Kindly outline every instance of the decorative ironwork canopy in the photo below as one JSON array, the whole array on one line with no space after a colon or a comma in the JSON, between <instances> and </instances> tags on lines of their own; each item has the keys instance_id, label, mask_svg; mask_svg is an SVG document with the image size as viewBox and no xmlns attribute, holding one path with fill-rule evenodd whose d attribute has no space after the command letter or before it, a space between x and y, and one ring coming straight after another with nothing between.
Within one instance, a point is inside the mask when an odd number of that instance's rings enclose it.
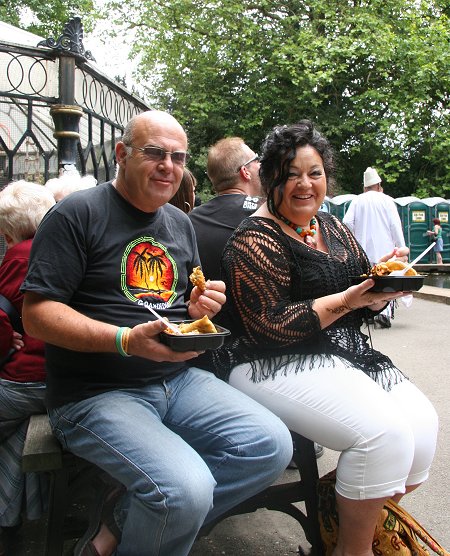
<instances>
[{"instance_id":1,"label":"decorative ironwork canopy","mask_svg":"<svg viewBox=\"0 0 450 556\"><path fill-rule=\"evenodd\" d=\"M42 183L58 175L60 168L69 163L75 165L82 174L93 174L100 183L114 176L114 148L126 124L132 116L149 108L144 102L104 75L92 64L94 57L83 47L83 30L80 18L74 17L65 25L62 35L56 39L50 38L44 40L36 35L33 47L33 35L27 33L23 44L17 44L21 39L21 30L14 28L13 39L0 39L0 189L12 180L24 178ZM0 27L12 28L0 22ZM4 37L8 34L1 32L0 36Z\"/></svg>"},{"instance_id":2,"label":"decorative ironwork canopy","mask_svg":"<svg viewBox=\"0 0 450 556\"><path fill-rule=\"evenodd\" d=\"M79 17L74 17L65 25L63 33L57 40L50 38L39 42L37 46L47 47L62 53L64 52L81 56L87 60L95 61L95 60L90 51L86 51L83 44L83 30L81 20Z\"/></svg>"}]
</instances>

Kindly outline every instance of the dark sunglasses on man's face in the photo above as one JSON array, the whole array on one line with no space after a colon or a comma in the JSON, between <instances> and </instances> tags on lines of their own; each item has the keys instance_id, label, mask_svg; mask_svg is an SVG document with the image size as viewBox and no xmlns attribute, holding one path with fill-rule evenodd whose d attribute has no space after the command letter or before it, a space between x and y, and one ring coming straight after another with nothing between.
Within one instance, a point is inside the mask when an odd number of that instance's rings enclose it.
<instances>
[{"instance_id":1,"label":"dark sunglasses on man's face","mask_svg":"<svg viewBox=\"0 0 450 556\"><path fill-rule=\"evenodd\" d=\"M240 170L241 168L246 166L255 161L259 161L259 155L257 154L255 154L251 159L247 161L238 168L236 172L240 172Z\"/></svg>"},{"instance_id":2,"label":"dark sunglasses on man's face","mask_svg":"<svg viewBox=\"0 0 450 556\"><path fill-rule=\"evenodd\" d=\"M133 149L141 151L147 160L157 162L164 161L167 155L170 155L171 159L174 164L181 165L185 165L189 158L189 153L182 151L166 151L159 147L150 146L142 147L137 147L132 145L128 145Z\"/></svg>"}]
</instances>

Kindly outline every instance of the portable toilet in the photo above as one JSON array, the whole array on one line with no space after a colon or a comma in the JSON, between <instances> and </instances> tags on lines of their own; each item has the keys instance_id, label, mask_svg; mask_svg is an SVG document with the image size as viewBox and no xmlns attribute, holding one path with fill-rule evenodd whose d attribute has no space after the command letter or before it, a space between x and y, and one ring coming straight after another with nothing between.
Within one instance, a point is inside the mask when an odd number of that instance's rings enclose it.
<instances>
[{"instance_id":1,"label":"portable toilet","mask_svg":"<svg viewBox=\"0 0 450 556\"><path fill-rule=\"evenodd\" d=\"M320 205L319 211L328 212L326 213L331 213L330 200L331 199L327 196L325 196L324 200L321 206Z\"/></svg>"},{"instance_id":2,"label":"portable toilet","mask_svg":"<svg viewBox=\"0 0 450 556\"><path fill-rule=\"evenodd\" d=\"M433 197L431 198L423 199L423 201L429 208L429 229L433 230L433 224L432 220L435 218L439 218L442 229L443 245L444 249L442 253L443 262L446 263L450 262L450 221L449 217L450 209L450 201L439 197ZM430 241L434 238L430 237Z\"/></svg>"},{"instance_id":3,"label":"portable toilet","mask_svg":"<svg viewBox=\"0 0 450 556\"><path fill-rule=\"evenodd\" d=\"M411 202L420 201L420 199L414 196L404 196L406 197L395 198L394 201L395 201L400 218L405 239L406 241L406 231L408 220L408 206Z\"/></svg>"},{"instance_id":4,"label":"portable toilet","mask_svg":"<svg viewBox=\"0 0 450 556\"><path fill-rule=\"evenodd\" d=\"M355 194L344 194L333 197L330 202L331 213L335 216L341 221L342 221L345 214L347 210L353 199L358 196Z\"/></svg>"},{"instance_id":5,"label":"portable toilet","mask_svg":"<svg viewBox=\"0 0 450 556\"><path fill-rule=\"evenodd\" d=\"M410 250L410 260L413 259L426 249L430 242L427 232L430 229L429 224L429 207L421 200L409 202L406 206L407 215L406 216L406 225L404 229L405 242ZM432 256L429 252L421 261L422 263L431 262L432 260Z\"/></svg>"}]
</instances>

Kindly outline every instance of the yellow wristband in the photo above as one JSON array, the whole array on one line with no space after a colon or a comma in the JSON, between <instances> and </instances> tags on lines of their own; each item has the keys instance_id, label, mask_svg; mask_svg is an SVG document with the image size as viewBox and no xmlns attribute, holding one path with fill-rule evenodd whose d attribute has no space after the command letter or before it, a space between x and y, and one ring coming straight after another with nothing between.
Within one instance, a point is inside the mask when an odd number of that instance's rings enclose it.
<instances>
[{"instance_id":1,"label":"yellow wristband","mask_svg":"<svg viewBox=\"0 0 450 556\"><path fill-rule=\"evenodd\" d=\"M122 341L123 335L126 332L124 331L131 330L127 327L119 327L116 333L116 346L118 353L124 357L128 357L130 356L123 347Z\"/></svg>"},{"instance_id":2,"label":"yellow wristband","mask_svg":"<svg viewBox=\"0 0 450 556\"><path fill-rule=\"evenodd\" d=\"M123 351L128 355L129 336L131 331L131 329L127 327L124 331L121 339Z\"/></svg>"}]
</instances>

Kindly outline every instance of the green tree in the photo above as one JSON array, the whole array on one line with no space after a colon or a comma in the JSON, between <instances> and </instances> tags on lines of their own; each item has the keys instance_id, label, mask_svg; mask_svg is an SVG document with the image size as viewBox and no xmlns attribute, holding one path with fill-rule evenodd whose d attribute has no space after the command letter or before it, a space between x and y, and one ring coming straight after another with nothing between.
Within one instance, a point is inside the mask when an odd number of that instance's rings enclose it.
<instances>
[{"instance_id":1,"label":"green tree","mask_svg":"<svg viewBox=\"0 0 450 556\"><path fill-rule=\"evenodd\" d=\"M44 1L40 0L2 0L0 3L0 20L13 25L37 34L45 38L58 36L62 33L64 25L71 17L78 16L82 18L85 31L89 30L92 24L92 19L91 15L93 8L93 0L48 0ZM30 23L24 25L22 15L25 11L30 17Z\"/></svg>"},{"instance_id":2,"label":"green tree","mask_svg":"<svg viewBox=\"0 0 450 556\"><path fill-rule=\"evenodd\" d=\"M118 14L118 21L138 31L133 54L140 54L139 80L148 84L148 98L152 105L171 111L187 127L196 172L201 188L207 187L203 180L206 147L225 135L240 135L256 150L272 125L291 122L306 117L315 121L330 139L338 153L338 181L341 191L360 192L363 170L370 165L376 166L383 176L387 192L396 197L413 194L450 196L450 161L448 155L450 123L449 97L450 85L449 42L450 30L447 0L307 0L177 0L169 1L131 0L125 4L113 1L107 7Z\"/></svg>"}]
</instances>

